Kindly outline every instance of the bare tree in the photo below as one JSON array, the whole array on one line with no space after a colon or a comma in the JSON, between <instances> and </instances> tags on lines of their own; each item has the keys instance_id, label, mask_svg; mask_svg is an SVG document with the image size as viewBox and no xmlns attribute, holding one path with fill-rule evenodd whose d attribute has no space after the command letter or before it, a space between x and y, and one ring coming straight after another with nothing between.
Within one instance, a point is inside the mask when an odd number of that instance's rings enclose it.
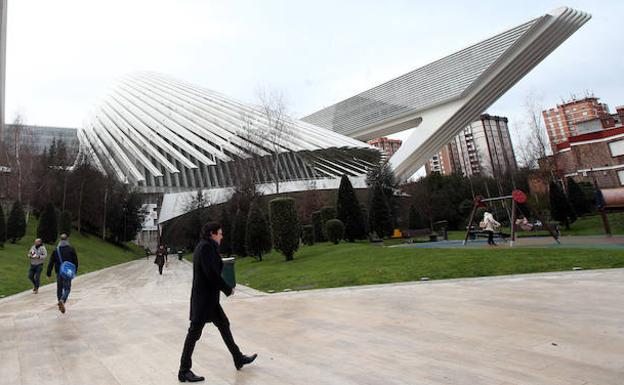
<instances>
[{"instance_id":1,"label":"bare tree","mask_svg":"<svg viewBox=\"0 0 624 385\"><path fill-rule=\"evenodd\" d=\"M11 149L12 154L7 156L11 165L11 168L13 172L16 191L16 199L22 203L22 174L20 152L22 142L23 118L18 112L13 122L13 145Z\"/></svg>"},{"instance_id":2,"label":"bare tree","mask_svg":"<svg viewBox=\"0 0 624 385\"><path fill-rule=\"evenodd\" d=\"M539 168L539 160L547 158L548 152L549 140L543 122L541 112L543 108L538 98L534 94L530 94L526 97L524 105L526 117L526 126L528 129L525 135L524 140L520 148L519 154L524 165L530 168Z\"/></svg>"},{"instance_id":3,"label":"bare tree","mask_svg":"<svg viewBox=\"0 0 624 385\"><path fill-rule=\"evenodd\" d=\"M272 153L273 169L273 179L275 186L276 194L279 194L279 188L281 165L280 161L281 153L285 150L288 137L292 135L292 125L293 123L287 114L287 110L284 98L282 94L274 90L269 91L263 90L258 90L258 96L261 110L268 124L268 128L264 134L267 143L270 147Z\"/></svg>"},{"instance_id":4,"label":"bare tree","mask_svg":"<svg viewBox=\"0 0 624 385\"><path fill-rule=\"evenodd\" d=\"M210 201L208 195L200 187L194 196L188 197L186 202L184 206L184 212L190 212L201 209L210 205Z\"/></svg>"},{"instance_id":5,"label":"bare tree","mask_svg":"<svg viewBox=\"0 0 624 385\"><path fill-rule=\"evenodd\" d=\"M9 184L8 188L12 191L11 196L15 199L23 203L26 209L27 216L30 210L30 201L33 195L33 181L34 165L36 156L36 151L34 147L34 139L32 133L28 127L24 125L24 119L22 114L18 113L15 118L11 127L12 131L9 133L11 138L7 140L3 147L3 160L0 164L5 165L10 169Z\"/></svg>"}]
</instances>

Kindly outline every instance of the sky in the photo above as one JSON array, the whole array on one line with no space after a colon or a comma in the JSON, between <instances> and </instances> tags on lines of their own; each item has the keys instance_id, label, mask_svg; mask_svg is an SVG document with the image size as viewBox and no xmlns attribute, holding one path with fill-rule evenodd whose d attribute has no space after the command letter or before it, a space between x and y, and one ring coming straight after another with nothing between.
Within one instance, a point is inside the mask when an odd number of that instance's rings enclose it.
<instances>
[{"instance_id":1,"label":"sky","mask_svg":"<svg viewBox=\"0 0 624 385\"><path fill-rule=\"evenodd\" d=\"M507 116L517 146L527 132L525 100L532 98L544 107L552 107L573 95L580 98L591 92L614 110L616 105L623 105L624 37L621 26L624 9L624 1L570 1L563 3L546 0L503 3L499 1L360 1L200 0L8 0L8 21L6 112L8 124L19 114L27 124L79 127L118 77L133 71L157 71L222 93L245 102L256 103L259 88L281 91L292 116L301 117L431 62L564 5L591 13L593 18L487 110L490 114Z\"/></svg>"}]
</instances>

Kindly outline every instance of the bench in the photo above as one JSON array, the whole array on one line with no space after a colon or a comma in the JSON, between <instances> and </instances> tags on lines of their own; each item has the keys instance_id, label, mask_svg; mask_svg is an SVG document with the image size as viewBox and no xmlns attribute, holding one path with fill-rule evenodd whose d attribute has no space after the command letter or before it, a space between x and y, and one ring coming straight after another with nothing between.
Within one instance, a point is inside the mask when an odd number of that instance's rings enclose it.
<instances>
[{"instance_id":1,"label":"bench","mask_svg":"<svg viewBox=\"0 0 624 385\"><path fill-rule=\"evenodd\" d=\"M414 240L413 239L419 236L428 236L430 241L434 241L433 242L437 241L437 234L434 234L430 228L423 228L421 229L410 229L402 231L401 232L402 234L402 238L408 240L409 244L410 243Z\"/></svg>"},{"instance_id":2,"label":"bench","mask_svg":"<svg viewBox=\"0 0 624 385\"><path fill-rule=\"evenodd\" d=\"M469 235L470 233L470 239L475 239L479 237L486 238L488 238L489 235L487 231L483 230L470 230ZM510 237L510 234L505 233L498 231L497 233L495 230L494 234L494 238L502 239L504 240Z\"/></svg>"},{"instance_id":3,"label":"bench","mask_svg":"<svg viewBox=\"0 0 624 385\"><path fill-rule=\"evenodd\" d=\"M424 228L420 229L410 229L401 231L402 235L402 238L413 238L419 236L428 236L432 233L430 228Z\"/></svg>"}]
</instances>

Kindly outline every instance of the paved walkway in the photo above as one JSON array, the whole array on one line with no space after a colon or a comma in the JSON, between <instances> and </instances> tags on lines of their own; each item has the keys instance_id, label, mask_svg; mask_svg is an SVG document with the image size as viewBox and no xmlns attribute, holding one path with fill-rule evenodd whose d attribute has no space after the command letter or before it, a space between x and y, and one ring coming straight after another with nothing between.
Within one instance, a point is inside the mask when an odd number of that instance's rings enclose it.
<instances>
[{"instance_id":1,"label":"paved walkway","mask_svg":"<svg viewBox=\"0 0 624 385\"><path fill-rule=\"evenodd\" d=\"M243 288L222 303L231 320L234 336L244 352L259 352L257 362L237 373L215 328L208 324L194 356L196 372L206 376L208 384L296 384L435 384L620 385L624 383L624 269L372 286L265 295ZM65 316L57 312L53 285L42 288L39 295L26 293L0 300L0 384L74 384L78 385L157 384L177 384L176 373L187 322L191 264L173 260L161 277L152 261L140 260L76 278Z\"/></svg>"}]
</instances>

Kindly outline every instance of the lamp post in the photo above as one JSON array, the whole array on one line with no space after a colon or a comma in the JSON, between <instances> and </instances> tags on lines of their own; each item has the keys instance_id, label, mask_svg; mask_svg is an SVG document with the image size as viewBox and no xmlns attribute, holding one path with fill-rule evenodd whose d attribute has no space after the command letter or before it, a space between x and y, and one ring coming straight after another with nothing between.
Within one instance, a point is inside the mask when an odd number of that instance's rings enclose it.
<instances>
[{"instance_id":1,"label":"lamp post","mask_svg":"<svg viewBox=\"0 0 624 385\"><path fill-rule=\"evenodd\" d=\"M122 209L124 218L123 236L122 242L125 242L126 240L126 221L127 215L126 217L127 212L127 208L125 205Z\"/></svg>"}]
</instances>

